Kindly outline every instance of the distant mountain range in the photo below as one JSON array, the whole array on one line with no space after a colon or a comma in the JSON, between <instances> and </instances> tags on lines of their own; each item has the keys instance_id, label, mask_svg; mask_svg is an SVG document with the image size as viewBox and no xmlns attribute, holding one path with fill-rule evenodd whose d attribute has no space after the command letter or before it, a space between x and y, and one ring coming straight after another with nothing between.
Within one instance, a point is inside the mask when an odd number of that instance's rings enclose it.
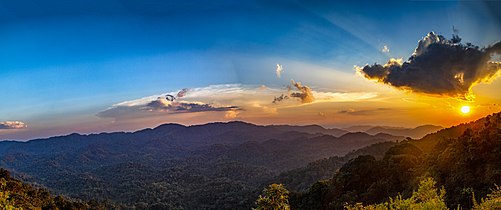
<instances>
[{"instance_id":1,"label":"distant mountain range","mask_svg":"<svg viewBox=\"0 0 501 210\"><path fill-rule=\"evenodd\" d=\"M24 142L8 141L0 142L0 166L9 170L17 177L29 182L46 186L54 193L82 199L107 199L126 207L146 208L225 209L247 209L253 205L256 196L265 184L274 180L280 173L306 166L310 162L334 156L342 156L361 148L377 143L401 141L406 137L379 133L374 135L360 132L352 133L338 129L326 129L317 125L303 126L294 126L280 125L260 126L243 122L229 122L190 126L175 124L165 124L152 129L146 129L134 132L119 132L84 135L74 134ZM217 196L221 194L227 194L223 199ZM311 178L320 178L324 176L320 175Z\"/></svg>"},{"instance_id":2,"label":"distant mountain range","mask_svg":"<svg viewBox=\"0 0 501 210\"><path fill-rule=\"evenodd\" d=\"M436 178L441 183L445 183L447 189L455 193L460 193L454 180L471 184L474 190L484 196L489 189L462 175L481 174L484 185L492 184L499 173L499 137L501 117L499 113L471 123L459 125L437 131L438 126L422 126L412 129L384 127L355 127L348 130L363 129L367 132L351 132L339 129L326 129L317 125L301 126L273 125L261 126L243 122L211 123L203 125L187 126L175 124L165 124L152 129L146 129L134 132L120 132L85 135L73 134L24 142L10 141L0 142L0 167L10 170L15 177L32 184L46 186L51 192L84 200L102 200L109 208L120 209L248 209L254 206L254 202L263 187L271 183L282 183L295 194L291 197L291 205L296 208L325 209L338 209L347 201L379 202L404 190L403 194L412 189L414 178L424 173L452 176L443 171L451 170L455 177L448 179ZM471 200L466 194L456 200L454 196L446 198L453 204ZM411 139L406 137L415 137L426 131L434 131L419 139ZM451 160L461 164L459 169L449 167ZM477 161L474 169L469 166L472 160ZM481 153L466 148L474 148L487 152Z\"/></svg>"},{"instance_id":3,"label":"distant mountain range","mask_svg":"<svg viewBox=\"0 0 501 210\"><path fill-rule=\"evenodd\" d=\"M364 132L372 135L380 133L384 133L398 136L402 136L409 137L415 139L419 139L423 137L428 134L433 133L444 128L440 126L430 125L424 125L413 128L394 127L386 126L368 126L360 125L358 126L352 126L343 129L350 132Z\"/></svg>"}]
</instances>

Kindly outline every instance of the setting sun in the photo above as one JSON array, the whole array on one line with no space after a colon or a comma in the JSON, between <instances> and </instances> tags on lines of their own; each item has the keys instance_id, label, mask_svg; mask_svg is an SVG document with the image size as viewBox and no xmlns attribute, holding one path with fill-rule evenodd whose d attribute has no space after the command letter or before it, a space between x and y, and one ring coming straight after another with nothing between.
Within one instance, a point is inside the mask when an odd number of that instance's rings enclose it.
<instances>
[{"instance_id":1,"label":"setting sun","mask_svg":"<svg viewBox=\"0 0 501 210\"><path fill-rule=\"evenodd\" d=\"M462 106L461 108L461 112L464 114L468 114L470 111L470 107L468 106Z\"/></svg>"}]
</instances>

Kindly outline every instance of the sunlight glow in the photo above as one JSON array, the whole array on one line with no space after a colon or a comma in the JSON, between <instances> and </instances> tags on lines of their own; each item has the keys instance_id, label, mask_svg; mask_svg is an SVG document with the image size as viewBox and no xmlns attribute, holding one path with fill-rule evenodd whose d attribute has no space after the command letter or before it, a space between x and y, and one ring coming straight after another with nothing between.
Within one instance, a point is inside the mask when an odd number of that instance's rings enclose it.
<instances>
[{"instance_id":1,"label":"sunlight glow","mask_svg":"<svg viewBox=\"0 0 501 210\"><path fill-rule=\"evenodd\" d=\"M470 106L462 106L461 108L461 112L464 114L468 114L471 110L470 111Z\"/></svg>"}]
</instances>

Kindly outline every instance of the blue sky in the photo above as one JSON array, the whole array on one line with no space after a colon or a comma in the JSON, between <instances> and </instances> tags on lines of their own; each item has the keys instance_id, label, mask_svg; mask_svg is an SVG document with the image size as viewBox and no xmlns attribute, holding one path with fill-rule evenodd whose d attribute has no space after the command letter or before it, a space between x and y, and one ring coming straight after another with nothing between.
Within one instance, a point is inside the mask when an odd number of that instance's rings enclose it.
<instances>
[{"instance_id":1,"label":"blue sky","mask_svg":"<svg viewBox=\"0 0 501 210\"><path fill-rule=\"evenodd\" d=\"M29 129L24 131L24 138L71 132L67 130L58 131L59 124L71 124L83 118L97 120L96 114L114 104L166 92L174 92L183 88L193 88L221 84L264 85L278 88L287 85L290 79L299 80L313 87L330 91L364 91L365 86L344 85L335 78L337 74L354 74L353 66L376 62L383 63L391 57L407 59L414 50L417 42L431 30L450 38L452 32L452 26L456 27L464 41L483 46L495 43L501 35L500 2L463 1L276 1L166 1L152 0L136 1L128 0L44 1L30 0L0 1L0 82L4 89L0 94L0 121L21 121L27 123ZM278 62L285 67L284 77L277 79L273 73ZM96 132L107 130L105 125L85 131ZM43 134L36 133L43 129L55 131ZM391 50L386 53L380 51L385 45ZM16 134L8 133L4 137L17 138ZM320 68L325 75L312 74ZM141 127L123 127L129 129Z\"/></svg>"}]
</instances>

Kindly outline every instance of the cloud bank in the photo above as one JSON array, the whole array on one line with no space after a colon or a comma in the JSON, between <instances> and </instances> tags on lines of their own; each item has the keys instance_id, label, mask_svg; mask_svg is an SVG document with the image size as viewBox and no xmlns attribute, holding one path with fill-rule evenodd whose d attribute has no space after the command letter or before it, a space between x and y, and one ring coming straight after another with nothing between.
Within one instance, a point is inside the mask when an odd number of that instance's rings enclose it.
<instances>
[{"instance_id":1,"label":"cloud bank","mask_svg":"<svg viewBox=\"0 0 501 210\"><path fill-rule=\"evenodd\" d=\"M167 97L158 97L157 99L149 102L145 104L131 105L121 105L117 104L112 106L105 110L98 113L96 116L106 118L117 118L129 116L134 115L150 115L156 113L176 114L181 113L208 112L236 111L241 110L241 108L237 106L217 106L201 102L176 101L172 101Z\"/></svg>"},{"instance_id":2,"label":"cloud bank","mask_svg":"<svg viewBox=\"0 0 501 210\"><path fill-rule=\"evenodd\" d=\"M497 53L501 53L501 41L492 46L480 49L480 48L469 43L465 44L460 43L460 38L455 35L452 40L447 39L440 35L431 32L420 41L412 56L408 60L404 62L400 59L391 59L384 65L379 64L367 65L362 68L356 67L357 71L366 78L395 87L422 93L466 99L471 95L471 89L475 84L487 81L495 77L501 68L501 62L491 61L491 56Z\"/></svg>"},{"instance_id":3,"label":"cloud bank","mask_svg":"<svg viewBox=\"0 0 501 210\"><path fill-rule=\"evenodd\" d=\"M365 100L377 97L375 93L356 92L352 93L336 92L322 92L314 91L298 82L292 81L285 95L283 88L275 88L258 85L227 84L221 85L213 85L205 87L195 88L159 94L138 99L117 103L98 113L97 116L103 118L124 119L165 116L166 117L170 114L198 113L198 116L204 115L219 116L227 119L242 118L253 116L259 116L278 115L280 109L288 109L314 103L357 101ZM284 100L294 98L299 100ZM277 95L281 95L278 97L273 97Z\"/></svg>"},{"instance_id":4,"label":"cloud bank","mask_svg":"<svg viewBox=\"0 0 501 210\"><path fill-rule=\"evenodd\" d=\"M165 111L178 113L179 112L199 112L218 111L222 111L237 110L240 108L236 106L226 106L216 107L210 104L206 104L201 102L173 102L166 98L160 97L155 100L150 102L144 106L139 108L144 110L151 111Z\"/></svg>"},{"instance_id":5,"label":"cloud bank","mask_svg":"<svg viewBox=\"0 0 501 210\"><path fill-rule=\"evenodd\" d=\"M5 122L0 122L0 129L20 129L27 128L27 126L24 122L16 121L3 121Z\"/></svg>"}]
</instances>

